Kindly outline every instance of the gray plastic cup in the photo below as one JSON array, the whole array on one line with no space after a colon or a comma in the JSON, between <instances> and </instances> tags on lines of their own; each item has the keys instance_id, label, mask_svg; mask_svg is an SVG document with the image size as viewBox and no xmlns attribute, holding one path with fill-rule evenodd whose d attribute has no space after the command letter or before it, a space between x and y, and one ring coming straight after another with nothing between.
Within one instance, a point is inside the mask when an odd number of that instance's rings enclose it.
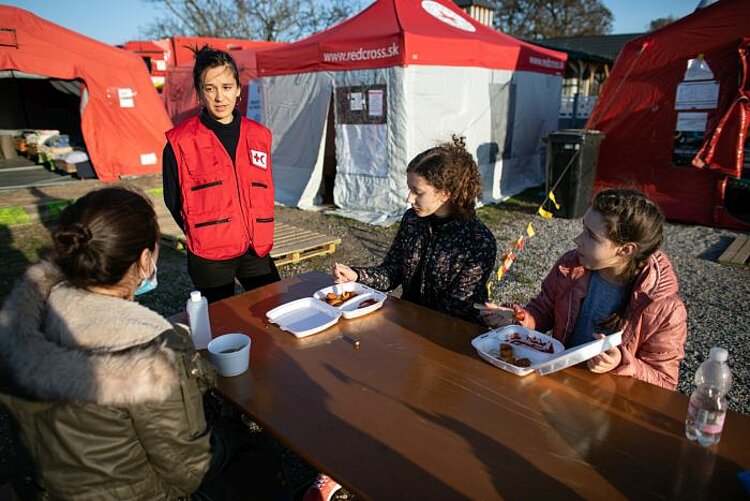
<instances>
[{"instance_id":1,"label":"gray plastic cup","mask_svg":"<svg viewBox=\"0 0 750 501\"><path fill-rule=\"evenodd\" d=\"M216 369L219 375L226 377L232 377L243 373L248 369L251 340L247 335L240 333L224 334L214 339L208 344L207 349L209 353L209 359Z\"/></svg>"}]
</instances>

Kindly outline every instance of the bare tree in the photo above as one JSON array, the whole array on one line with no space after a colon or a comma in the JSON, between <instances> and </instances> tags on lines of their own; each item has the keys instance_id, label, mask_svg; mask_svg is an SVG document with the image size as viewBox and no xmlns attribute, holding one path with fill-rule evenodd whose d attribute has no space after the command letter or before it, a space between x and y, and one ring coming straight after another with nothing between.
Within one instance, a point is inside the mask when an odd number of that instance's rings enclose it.
<instances>
[{"instance_id":1,"label":"bare tree","mask_svg":"<svg viewBox=\"0 0 750 501\"><path fill-rule=\"evenodd\" d=\"M520 38L533 39L567 36L600 35L611 32L613 17L612 12L599 0L495 0L495 21L496 27L503 32Z\"/></svg>"},{"instance_id":2,"label":"bare tree","mask_svg":"<svg viewBox=\"0 0 750 501\"><path fill-rule=\"evenodd\" d=\"M670 15L670 16L658 18L651 21L648 27L648 31L654 31L663 27L677 20L675 17Z\"/></svg>"},{"instance_id":3,"label":"bare tree","mask_svg":"<svg viewBox=\"0 0 750 501\"><path fill-rule=\"evenodd\" d=\"M331 0L324 3L314 0L147 0L151 3L161 6L165 12L164 16L158 19L144 29L143 35L150 38L159 38L179 35L250 39L274 41L290 41L313 33L345 19L361 8L361 1Z\"/></svg>"}]
</instances>

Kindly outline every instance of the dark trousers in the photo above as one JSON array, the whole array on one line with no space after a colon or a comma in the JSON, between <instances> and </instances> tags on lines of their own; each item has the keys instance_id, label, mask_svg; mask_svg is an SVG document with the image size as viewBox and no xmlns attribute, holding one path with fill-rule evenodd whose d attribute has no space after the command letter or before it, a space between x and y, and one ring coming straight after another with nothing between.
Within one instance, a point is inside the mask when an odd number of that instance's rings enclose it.
<instances>
[{"instance_id":1,"label":"dark trousers","mask_svg":"<svg viewBox=\"0 0 750 501\"><path fill-rule=\"evenodd\" d=\"M251 247L245 254L236 258L221 261L204 259L188 251L188 272L195 286L210 303L233 296L235 291L235 279L239 281L245 291L249 291L262 286L279 281L280 277L277 269L270 255L259 257Z\"/></svg>"}]
</instances>

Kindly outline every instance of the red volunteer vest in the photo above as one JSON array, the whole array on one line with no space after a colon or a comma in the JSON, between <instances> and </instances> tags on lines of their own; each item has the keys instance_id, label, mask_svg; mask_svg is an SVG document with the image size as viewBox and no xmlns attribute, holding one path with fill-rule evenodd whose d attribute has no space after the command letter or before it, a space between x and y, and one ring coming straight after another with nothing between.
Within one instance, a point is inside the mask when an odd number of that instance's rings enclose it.
<instances>
[{"instance_id":1,"label":"red volunteer vest","mask_svg":"<svg viewBox=\"0 0 750 501\"><path fill-rule=\"evenodd\" d=\"M261 257L269 253L273 245L274 223L274 192L271 165L271 132L261 124L242 117L234 167L229 155L213 132L200 122L199 117L192 117L165 134L174 151L177 162L185 232L188 248L197 256L212 260L224 260L237 257L245 253L250 246Z\"/></svg>"}]
</instances>

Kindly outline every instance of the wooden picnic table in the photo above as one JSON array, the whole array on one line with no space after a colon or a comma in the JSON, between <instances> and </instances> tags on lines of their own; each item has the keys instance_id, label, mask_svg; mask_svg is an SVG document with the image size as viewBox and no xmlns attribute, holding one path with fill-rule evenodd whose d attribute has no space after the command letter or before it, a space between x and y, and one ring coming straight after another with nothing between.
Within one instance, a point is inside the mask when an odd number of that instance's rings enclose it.
<instances>
[{"instance_id":1,"label":"wooden picnic table","mask_svg":"<svg viewBox=\"0 0 750 501\"><path fill-rule=\"evenodd\" d=\"M389 296L382 309L358 319L343 320L321 333L300 340L266 321L265 312L288 301L311 295L316 290L331 284L330 277L321 273L307 273L213 304L210 309L213 333L243 332L252 337L250 369L239 377L219 378L218 391L297 454L359 496L370 499L608 499L722 499L745 498L736 473L750 468L750 417L729 411L720 445L705 449L683 437L688 397L626 377L594 374L579 366L549 375L518 377L481 361L469 342L486 329ZM360 341L358 350L343 335Z\"/></svg>"}]
</instances>

